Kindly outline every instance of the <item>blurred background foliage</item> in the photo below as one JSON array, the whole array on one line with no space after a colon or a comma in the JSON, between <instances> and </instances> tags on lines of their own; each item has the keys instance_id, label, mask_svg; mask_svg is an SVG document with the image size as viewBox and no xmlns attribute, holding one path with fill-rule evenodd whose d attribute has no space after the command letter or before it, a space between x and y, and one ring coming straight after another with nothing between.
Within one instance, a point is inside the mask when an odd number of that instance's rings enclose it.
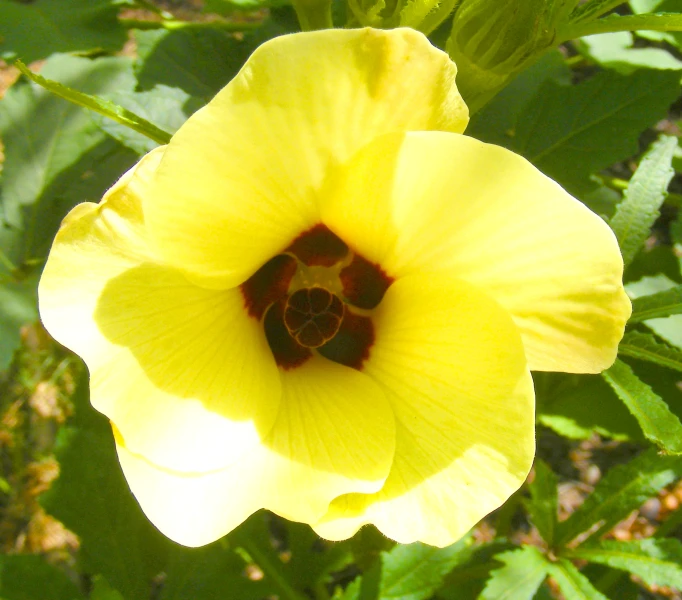
<instances>
[{"instance_id":1,"label":"blurred background foliage","mask_svg":"<svg viewBox=\"0 0 682 600\"><path fill-rule=\"evenodd\" d=\"M519 60L479 60L463 22L483 0L406 1L354 0L333 2L329 9L336 25L414 26L430 34L433 43L472 64L462 69L462 87L475 110L467 134L520 153L611 223L627 263L625 278L635 309L615 365L600 377L536 373L538 458L526 485L459 542L442 550L419 544L397 546L369 526L344 543L321 541L309 528L261 511L224 539L198 550L171 544L148 523L127 488L116 459L109 424L88 405L87 372L79 359L51 340L37 321L36 285L58 223L72 206L84 200L96 202L119 176L226 84L261 41L299 28L294 9L286 0L0 0L0 333L0 599L9 600L130 600L251 599L316 600L619 599L682 598L682 203L682 151L679 147L682 67L681 0L586 1L533 0L532 5L550 15L536 38L526 34L533 24L518 20L514 34L524 37L528 50ZM22 77L15 59L31 67ZM492 28L502 47L510 40ZM89 102L103 115L79 107Z\"/></svg>"}]
</instances>

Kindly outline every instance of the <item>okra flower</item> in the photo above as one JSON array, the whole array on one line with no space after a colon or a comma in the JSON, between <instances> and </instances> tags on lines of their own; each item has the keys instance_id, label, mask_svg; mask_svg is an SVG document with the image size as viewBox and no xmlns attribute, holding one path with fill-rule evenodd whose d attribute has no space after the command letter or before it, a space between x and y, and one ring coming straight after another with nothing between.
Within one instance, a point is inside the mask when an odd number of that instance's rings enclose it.
<instances>
[{"instance_id":1,"label":"okra flower","mask_svg":"<svg viewBox=\"0 0 682 600\"><path fill-rule=\"evenodd\" d=\"M111 420L123 472L147 516L169 537L185 545L204 545L227 533L260 507L313 526L323 537L342 540L370 521L393 540L444 545L454 541L523 484L534 456L534 396L530 369L596 373L612 364L630 307L621 283L622 262L614 236L604 222L518 155L462 135L468 114L455 86L455 65L415 30L364 30L301 33L278 38L260 46L233 81L179 130L168 146L149 153L96 204L84 203L71 210L57 236L39 286L41 316L55 338L82 356L91 370L91 403Z\"/></svg>"}]
</instances>

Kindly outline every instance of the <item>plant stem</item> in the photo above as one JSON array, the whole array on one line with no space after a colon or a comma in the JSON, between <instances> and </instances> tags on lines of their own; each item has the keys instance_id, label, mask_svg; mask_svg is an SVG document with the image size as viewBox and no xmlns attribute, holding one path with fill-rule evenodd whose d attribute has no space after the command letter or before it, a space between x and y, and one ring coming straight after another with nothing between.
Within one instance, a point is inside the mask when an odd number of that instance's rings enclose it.
<instances>
[{"instance_id":1,"label":"plant stem","mask_svg":"<svg viewBox=\"0 0 682 600\"><path fill-rule=\"evenodd\" d=\"M284 574L281 563L277 564L273 561L254 543L244 536L238 542L246 551L261 569L271 580L275 586L279 589L282 599L291 600L308 600L292 587Z\"/></svg>"},{"instance_id":2,"label":"plant stem","mask_svg":"<svg viewBox=\"0 0 682 600\"><path fill-rule=\"evenodd\" d=\"M598 18L617 7L624 4L624 0L593 0L577 7L571 14L568 21L572 24L587 21L591 21Z\"/></svg>"},{"instance_id":3,"label":"plant stem","mask_svg":"<svg viewBox=\"0 0 682 600\"><path fill-rule=\"evenodd\" d=\"M333 24L331 10L331 0L291 0L297 15L302 30L307 31L333 28Z\"/></svg>"}]
</instances>

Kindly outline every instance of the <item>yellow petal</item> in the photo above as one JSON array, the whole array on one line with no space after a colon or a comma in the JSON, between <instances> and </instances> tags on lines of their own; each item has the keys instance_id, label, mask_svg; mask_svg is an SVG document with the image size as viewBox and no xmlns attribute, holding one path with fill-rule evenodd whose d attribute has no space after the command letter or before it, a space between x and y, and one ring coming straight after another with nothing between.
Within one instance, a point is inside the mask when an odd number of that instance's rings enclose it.
<instances>
[{"instance_id":1,"label":"yellow petal","mask_svg":"<svg viewBox=\"0 0 682 600\"><path fill-rule=\"evenodd\" d=\"M91 373L91 402L117 425L130 449L167 468L197 472L224 467L267 434L275 420L281 394L279 374L259 323L247 316L239 290L213 291L200 288L188 282L178 270L162 265L148 246L140 200L162 151L153 152L109 191L100 205L81 204L68 215L54 242L39 288L40 312L45 326L57 340L83 357Z\"/></svg>"},{"instance_id":2,"label":"yellow petal","mask_svg":"<svg viewBox=\"0 0 682 600\"><path fill-rule=\"evenodd\" d=\"M168 261L191 272L192 276L214 287L237 285L254 273L256 269L291 243L295 237L318 222L317 195L331 166L345 162L355 151L375 137L390 131L437 129L462 132L467 122L467 110L454 84L456 69L445 53L435 49L421 33L408 29L388 30L331 30L282 36L261 45L238 74L207 106L192 116L170 141L144 212L159 247Z\"/></svg>"},{"instance_id":3,"label":"yellow petal","mask_svg":"<svg viewBox=\"0 0 682 600\"><path fill-rule=\"evenodd\" d=\"M510 316L489 297L464 282L433 275L416 275L403 278L393 284L379 307L376 322L376 341L363 370L383 386L393 407L397 423L396 457L389 477L381 491L372 495L353 494L336 499L323 519L313 527L321 536L336 540L351 536L362 524L373 523L387 536L404 544L419 540L439 547L453 543L492 510L500 506L524 482L534 456L534 396L532 382L525 363L520 336Z\"/></svg>"},{"instance_id":4,"label":"yellow petal","mask_svg":"<svg viewBox=\"0 0 682 600\"><path fill-rule=\"evenodd\" d=\"M329 187L331 191L323 208L323 222L350 245L394 276L439 270L473 283L496 299L512 315L521 332L530 369L596 373L611 365L631 307L622 285L623 264L615 237L605 222L517 154L461 135L433 132L385 136L364 148Z\"/></svg>"},{"instance_id":5,"label":"yellow petal","mask_svg":"<svg viewBox=\"0 0 682 600\"><path fill-rule=\"evenodd\" d=\"M349 492L371 492L380 489L388 474L393 456L395 437L393 415L384 394L377 384L362 373L317 357L298 368L283 373L283 402L276 424L263 444L253 449L237 463L223 470L197 475L177 473L162 469L128 450L121 436L117 436L119 458L130 486L148 517L165 535L182 544L193 546L209 543L227 533L258 509L267 508L289 519L312 523L318 520L334 497Z\"/></svg>"}]
</instances>

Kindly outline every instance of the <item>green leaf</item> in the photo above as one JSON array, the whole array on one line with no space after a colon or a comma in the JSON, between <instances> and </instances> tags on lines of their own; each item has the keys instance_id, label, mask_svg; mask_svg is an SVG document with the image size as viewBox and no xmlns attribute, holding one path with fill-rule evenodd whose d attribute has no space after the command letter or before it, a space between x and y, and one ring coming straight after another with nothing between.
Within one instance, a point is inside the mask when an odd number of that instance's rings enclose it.
<instances>
[{"instance_id":1,"label":"green leaf","mask_svg":"<svg viewBox=\"0 0 682 600\"><path fill-rule=\"evenodd\" d=\"M0 597L4 600L79 600L84 598L82 593L63 571L47 563L43 557L38 555L25 554L23 555L0 555Z\"/></svg>"},{"instance_id":2,"label":"green leaf","mask_svg":"<svg viewBox=\"0 0 682 600\"><path fill-rule=\"evenodd\" d=\"M109 98L117 104L151 123L172 136L193 112L201 107L201 102L193 98L181 89L160 85L147 92L137 92L127 91L110 94ZM149 137L141 134L122 124L100 115L94 115L95 120L103 130L113 138L140 155L145 154L159 145Z\"/></svg>"},{"instance_id":3,"label":"green leaf","mask_svg":"<svg viewBox=\"0 0 682 600\"><path fill-rule=\"evenodd\" d=\"M609 566L613 568L627 571L641 578L647 585L669 586L673 588L682 589L682 541L675 539L656 539L651 538L633 541L621 541L605 540L587 545L582 545L566 554L571 557Z\"/></svg>"},{"instance_id":4,"label":"green leaf","mask_svg":"<svg viewBox=\"0 0 682 600\"><path fill-rule=\"evenodd\" d=\"M125 600L123 596L116 590L111 587L106 580L106 579L100 576L96 576L93 581L93 586L88 600Z\"/></svg>"},{"instance_id":5,"label":"green leaf","mask_svg":"<svg viewBox=\"0 0 682 600\"><path fill-rule=\"evenodd\" d=\"M122 474L116 455L110 426L108 420L88 406L87 381L85 377L80 382L74 401L77 407L75 425L61 430L58 437L56 455L60 465L60 476L39 500L47 511L80 537L81 543L80 554L86 573L100 574L128 600L148 600L152 577L161 569L163 557L163 540L146 518L130 492Z\"/></svg>"},{"instance_id":6,"label":"green leaf","mask_svg":"<svg viewBox=\"0 0 682 600\"><path fill-rule=\"evenodd\" d=\"M138 57L135 68L141 90L148 90L159 84L180 88L190 95L208 101L234 77L251 53L265 40L290 31L288 24L271 19L254 32L245 34L241 40L229 32L212 29L194 30L190 29L178 30L164 30L134 31L138 49Z\"/></svg>"},{"instance_id":7,"label":"green leaf","mask_svg":"<svg viewBox=\"0 0 682 600\"><path fill-rule=\"evenodd\" d=\"M682 285L678 285L670 289L653 294L636 298L632 303L633 311L630 319L630 323L635 323L644 321L649 319L660 318L682 313Z\"/></svg>"},{"instance_id":8,"label":"green leaf","mask_svg":"<svg viewBox=\"0 0 682 600\"><path fill-rule=\"evenodd\" d=\"M626 464L610 469L597 485L592 493L585 501L568 519L558 524L555 539L558 546L564 545L580 534L587 531L595 524L600 523L599 529L590 533L589 537L608 530L639 507L649 498L655 495L664 487L682 476L682 456L660 456L655 449L650 449Z\"/></svg>"},{"instance_id":9,"label":"green leaf","mask_svg":"<svg viewBox=\"0 0 682 600\"><path fill-rule=\"evenodd\" d=\"M286 528L286 545L291 557L286 566L290 578L304 588L313 589L327 584L331 580L330 573L341 571L353 562L353 556L350 541L342 542L323 542L308 525L287 521L283 521Z\"/></svg>"},{"instance_id":10,"label":"green leaf","mask_svg":"<svg viewBox=\"0 0 682 600\"><path fill-rule=\"evenodd\" d=\"M12 0L0 0L0 58L11 59L17 57L28 63L59 52L80 52L97 50L114 51L122 47L126 39L126 32L119 24L117 18L119 9L117 0L39 0L29 3Z\"/></svg>"},{"instance_id":11,"label":"green leaf","mask_svg":"<svg viewBox=\"0 0 682 600\"><path fill-rule=\"evenodd\" d=\"M651 441L667 452L678 454L682 454L682 424L677 416L672 413L666 403L646 384L637 377L629 366L617 359L613 366L601 374L637 420L645 436Z\"/></svg>"},{"instance_id":12,"label":"green leaf","mask_svg":"<svg viewBox=\"0 0 682 600\"><path fill-rule=\"evenodd\" d=\"M27 68L20 60L14 63L24 75L53 94L74 104L98 113L139 133L159 144L166 144L170 141L171 135L145 119L126 109L98 96L86 94L54 81L45 78Z\"/></svg>"},{"instance_id":13,"label":"green leaf","mask_svg":"<svg viewBox=\"0 0 682 600\"><path fill-rule=\"evenodd\" d=\"M548 465L540 459L536 459L534 465L534 480L529 486L530 498L524 503L531 519L541 536L550 547L553 545L554 535L558 514L557 477Z\"/></svg>"},{"instance_id":14,"label":"green leaf","mask_svg":"<svg viewBox=\"0 0 682 600\"><path fill-rule=\"evenodd\" d=\"M608 598L599 592L581 572L568 560L561 558L555 562L548 564L549 569L549 573L556 582L564 596L565 600L608 600Z\"/></svg>"},{"instance_id":15,"label":"green leaf","mask_svg":"<svg viewBox=\"0 0 682 600\"><path fill-rule=\"evenodd\" d=\"M229 589L229 597L241 600L259 600L274 593L268 580L253 581L246 577L246 561L223 541L219 541L208 546L194 549L175 546L171 552L169 563L165 570L167 575L159 600L185 600L191 598L199 598L203 600L224 600Z\"/></svg>"},{"instance_id":16,"label":"green leaf","mask_svg":"<svg viewBox=\"0 0 682 600\"><path fill-rule=\"evenodd\" d=\"M517 76L487 104L478 112L474 114L467 128L467 134L482 141L507 147L513 148L518 120L523 113L527 104L532 101L538 91L545 82L551 81L558 84L570 84L571 72L559 50L553 50L548 52L539 60Z\"/></svg>"},{"instance_id":17,"label":"green leaf","mask_svg":"<svg viewBox=\"0 0 682 600\"><path fill-rule=\"evenodd\" d=\"M682 371L682 351L679 350L659 341L652 335L639 332L628 332L620 342L618 350L619 354L637 359L655 363L665 367L679 371Z\"/></svg>"},{"instance_id":18,"label":"green leaf","mask_svg":"<svg viewBox=\"0 0 682 600\"><path fill-rule=\"evenodd\" d=\"M588 177L615 163L638 153L638 139L641 132L667 115L668 108L679 94L679 74L671 71L641 70L628 77L609 71L599 73L585 82L568 87L550 81L542 86L532 101L526 105L507 147L523 155L542 171L577 194L593 186Z\"/></svg>"},{"instance_id":19,"label":"green leaf","mask_svg":"<svg viewBox=\"0 0 682 600\"><path fill-rule=\"evenodd\" d=\"M505 551L518 549L517 547L503 538L499 538L493 541L471 546L461 562L445 577L443 586L437 593L438 598L444 600L460 600L464 598L476 598L482 591L491 572L499 567L499 563L495 561L494 557Z\"/></svg>"},{"instance_id":20,"label":"green leaf","mask_svg":"<svg viewBox=\"0 0 682 600\"><path fill-rule=\"evenodd\" d=\"M559 38L560 42L585 36L615 32L644 30L665 32L670 31L682 31L682 14L674 13L660 13L658 14L643 14L622 16L615 14L595 21L578 23L567 27L561 30Z\"/></svg>"},{"instance_id":21,"label":"green leaf","mask_svg":"<svg viewBox=\"0 0 682 600\"><path fill-rule=\"evenodd\" d=\"M6 369L10 364L15 351L20 343L20 327L30 322L38 320L37 305L37 277L33 276L24 280L15 282L11 281L0 283L0 371Z\"/></svg>"},{"instance_id":22,"label":"green leaf","mask_svg":"<svg viewBox=\"0 0 682 600\"><path fill-rule=\"evenodd\" d=\"M419 543L415 543L407 545L396 545L391 551L382 553L381 559L382 565L381 579L379 590L379 600L423 600L431 597L436 590L441 587L444 577L456 565L469 556L468 549L471 540L467 537L452 545L444 548L437 548Z\"/></svg>"},{"instance_id":23,"label":"green leaf","mask_svg":"<svg viewBox=\"0 0 682 600\"><path fill-rule=\"evenodd\" d=\"M619 242L625 265L629 265L636 254L650 235L651 227L660 215L659 210L667 194L667 188L675 173L671 165L674 153L677 147L677 138L670 136L661 136L643 157L625 192L623 200L618 206L610 223Z\"/></svg>"},{"instance_id":24,"label":"green leaf","mask_svg":"<svg viewBox=\"0 0 682 600\"><path fill-rule=\"evenodd\" d=\"M628 440L645 441L638 423L609 386L599 375L576 378L569 376L562 376L570 380L564 382L561 388L546 398L547 393L538 391L538 422L571 439L588 439L595 433L617 440Z\"/></svg>"},{"instance_id":25,"label":"green leaf","mask_svg":"<svg viewBox=\"0 0 682 600\"><path fill-rule=\"evenodd\" d=\"M642 48L634 48L634 36L629 32L610 33L584 37L578 45L579 51L601 65L614 69L620 73L629 74L640 68L682 70L682 62L673 57L671 53L664 49L652 47Z\"/></svg>"},{"instance_id":26,"label":"green leaf","mask_svg":"<svg viewBox=\"0 0 682 600\"><path fill-rule=\"evenodd\" d=\"M133 164L136 156L111 139L95 126L87 112L56 97L34 84L22 79L9 89L0 103L0 136L6 145L2 187L0 191L0 283L0 370L6 366L19 342L20 325L36 320L35 289L40 269L62 218L73 205L84 200L98 201L106 189ZM135 86L131 63L128 59L108 58L94 60L57 55L47 60L42 71L53 77L82 86L92 93Z\"/></svg>"},{"instance_id":27,"label":"green leaf","mask_svg":"<svg viewBox=\"0 0 682 600\"><path fill-rule=\"evenodd\" d=\"M665 292L677 287L678 283L668 277L661 272L654 276L646 276L637 281L626 284L626 290L630 297L635 298L634 305L637 306L639 298ZM654 331L655 334L674 346L682 349L682 314L672 314L671 316L660 318L650 318L645 320L644 323L647 327ZM674 298L674 291L670 295Z\"/></svg>"},{"instance_id":28,"label":"green leaf","mask_svg":"<svg viewBox=\"0 0 682 600\"><path fill-rule=\"evenodd\" d=\"M491 576L478 600L532 600L547 575L549 566L546 557L534 546L526 546L520 549L507 552L495 556L495 560L502 562L504 566L491 572Z\"/></svg>"},{"instance_id":29,"label":"green leaf","mask_svg":"<svg viewBox=\"0 0 682 600\"><path fill-rule=\"evenodd\" d=\"M99 201L99 197L73 197L64 191L76 184L85 184L88 171L100 170L102 161L117 147L93 122L86 111L54 96L38 86L24 81L14 85L0 102L0 136L6 144L2 186L2 208L4 221L16 227L30 226L22 213L24 207L41 203L41 211L50 210L58 223L68 208L78 201L89 200ZM100 58L95 60L56 54L45 62L42 73L71 87L77 87L90 94L104 94L124 89L133 89L135 85L131 61L125 58ZM77 167L79 174L69 171ZM92 155L95 164L88 164ZM89 154L96 151L98 156Z\"/></svg>"}]
</instances>

